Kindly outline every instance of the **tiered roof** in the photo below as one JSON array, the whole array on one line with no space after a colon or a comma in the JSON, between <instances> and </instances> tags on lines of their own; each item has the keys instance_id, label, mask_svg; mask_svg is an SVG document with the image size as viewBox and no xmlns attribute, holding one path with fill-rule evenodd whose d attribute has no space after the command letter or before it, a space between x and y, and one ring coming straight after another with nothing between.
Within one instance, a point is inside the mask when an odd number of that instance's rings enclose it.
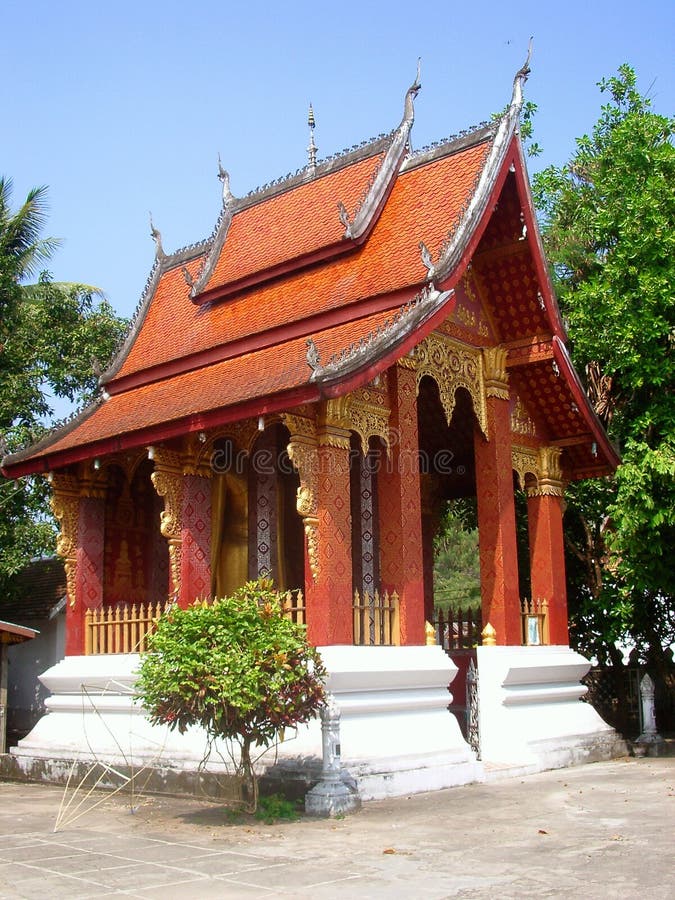
<instances>
[{"instance_id":1,"label":"tiered roof","mask_svg":"<svg viewBox=\"0 0 675 900\"><path fill-rule=\"evenodd\" d=\"M527 68L517 74L511 104L502 119L413 155L408 142L419 79L407 91L402 121L394 132L242 198L233 197L223 171L223 209L210 239L167 256L159 243L155 263L129 334L111 369L102 377L102 399L35 446L4 459L4 471L12 475L49 470L84 459L343 393L370 379L419 342L450 313L455 302L454 291L472 261L476 281L483 280L496 341L513 346L514 372L536 353L565 370L556 388L561 404L577 410L564 438L580 434L578 469L608 469L617 461L567 360L564 332L543 260L517 130ZM518 303L506 302L504 284L518 281Z\"/></svg>"}]
</instances>

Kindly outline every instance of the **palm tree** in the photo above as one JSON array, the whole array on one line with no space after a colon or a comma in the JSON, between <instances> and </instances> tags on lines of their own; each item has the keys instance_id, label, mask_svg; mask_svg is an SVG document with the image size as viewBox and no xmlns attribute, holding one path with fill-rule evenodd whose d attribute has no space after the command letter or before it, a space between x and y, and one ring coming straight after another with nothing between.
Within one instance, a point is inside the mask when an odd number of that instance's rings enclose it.
<instances>
[{"instance_id":1,"label":"palm tree","mask_svg":"<svg viewBox=\"0 0 675 900\"><path fill-rule=\"evenodd\" d=\"M126 330L126 321L118 318L98 288L76 283L54 283L44 268L61 241L41 237L47 215L47 188L32 188L23 204L14 212L11 207L12 179L0 177L0 457L40 437L53 417L54 402L84 403L98 392L98 379L91 361L94 357L105 363ZM52 522L48 512L45 486L40 479L26 479L19 483L4 481L0 476L0 602L14 590L13 575L32 557L50 551L53 546Z\"/></svg>"},{"instance_id":2,"label":"palm tree","mask_svg":"<svg viewBox=\"0 0 675 900\"><path fill-rule=\"evenodd\" d=\"M57 239L39 237L46 223L47 209L47 188L43 186L31 190L21 208L13 213L11 209L11 200L13 185L11 178L0 176L0 265L4 274L9 275L15 282L20 282L27 278L33 278L38 274L40 265L48 260L60 243Z\"/></svg>"}]
</instances>

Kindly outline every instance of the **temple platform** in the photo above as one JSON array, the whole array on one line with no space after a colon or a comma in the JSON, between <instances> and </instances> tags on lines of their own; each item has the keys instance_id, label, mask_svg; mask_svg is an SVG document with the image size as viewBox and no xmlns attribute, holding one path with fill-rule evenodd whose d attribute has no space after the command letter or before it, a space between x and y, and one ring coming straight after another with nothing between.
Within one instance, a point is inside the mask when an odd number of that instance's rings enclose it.
<instances>
[{"instance_id":1,"label":"temple platform","mask_svg":"<svg viewBox=\"0 0 675 900\"><path fill-rule=\"evenodd\" d=\"M364 801L424 792L498 777L500 771L528 773L625 755L627 745L581 698L586 690L579 682L591 664L568 647L478 647L481 762L464 739L456 719L448 710L457 667L439 646L381 647L330 646L320 649L329 674L327 685L341 711L340 742L344 777ZM205 733L195 728L183 734L150 724L134 694L137 654L67 657L40 677L52 694L47 701L48 712L11 753L1 769L9 777L61 783L97 769L101 786L113 787L133 776L149 790L188 793L217 793L218 776L232 769L230 749L218 744L209 749ZM302 793L318 780L321 768L321 728L318 720L285 735L285 740L261 756L259 767L270 784L292 788L294 793Z\"/></svg>"}]
</instances>

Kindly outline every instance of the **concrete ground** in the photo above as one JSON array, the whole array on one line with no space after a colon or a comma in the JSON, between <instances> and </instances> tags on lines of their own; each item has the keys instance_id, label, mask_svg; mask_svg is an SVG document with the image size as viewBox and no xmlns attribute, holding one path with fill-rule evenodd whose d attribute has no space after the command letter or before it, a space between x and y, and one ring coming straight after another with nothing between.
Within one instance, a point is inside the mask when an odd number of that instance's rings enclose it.
<instances>
[{"instance_id":1,"label":"concrete ground","mask_svg":"<svg viewBox=\"0 0 675 900\"><path fill-rule=\"evenodd\" d=\"M64 815L64 790L37 784L0 783L0 898L84 898L120 896L139 898L264 898L268 897L357 898L590 898L672 898L675 894L675 757L618 760L366 804L360 813L338 820L307 820L269 825L249 819L232 824L222 806L194 799L136 796L133 810L125 796L91 795L80 809Z\"/></svg>"}]
</instances>

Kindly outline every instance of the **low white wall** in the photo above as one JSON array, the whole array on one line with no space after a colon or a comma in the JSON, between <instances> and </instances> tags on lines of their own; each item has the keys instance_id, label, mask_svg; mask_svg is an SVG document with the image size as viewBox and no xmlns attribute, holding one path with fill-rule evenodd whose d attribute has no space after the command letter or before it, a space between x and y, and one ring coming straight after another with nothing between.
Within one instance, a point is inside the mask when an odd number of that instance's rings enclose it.
<instances>
[{"instance_id":1,"label":"low white wall","mask_svg":"<svg viewBox=\"0 0 675 900\"><path fill-rule=\"evenodd\" d=\"M327 684L341 711L341 750L343 763L363 799L435 789L480 779L481 771L454 718L446 709L451 700L447 687L458 670L440 647L371 647L333 646L319 648L329 673ZM18 759L101 760L111 764L195 769L202 761L206 750L205 734L196 728L183 735L150 725L141 706L133 701L138 655L67 657L40 677L51 693L45 704L49 711L11 753ZM318 719L288 734L275 753L285 771L318 769L321 757L321 733ZM216 753L211 755L207 768L216 771L223 767Z\"/></svg>"},{"instance_id":2,"label":"low white wall","mask_svg":"<svg viewBox=\"0 0 675 900\"><path fill-rule=\"evenodd\" d=\"M580 681L590 669L590 662L567 646L490 647L480 646L478 650L481 749L483 762L531 767L535 769L554 768L579 762L610 758L626 752L625 742L600 717L591 705L580 700L588 690Z\"/></svg>"}]
</instances>

